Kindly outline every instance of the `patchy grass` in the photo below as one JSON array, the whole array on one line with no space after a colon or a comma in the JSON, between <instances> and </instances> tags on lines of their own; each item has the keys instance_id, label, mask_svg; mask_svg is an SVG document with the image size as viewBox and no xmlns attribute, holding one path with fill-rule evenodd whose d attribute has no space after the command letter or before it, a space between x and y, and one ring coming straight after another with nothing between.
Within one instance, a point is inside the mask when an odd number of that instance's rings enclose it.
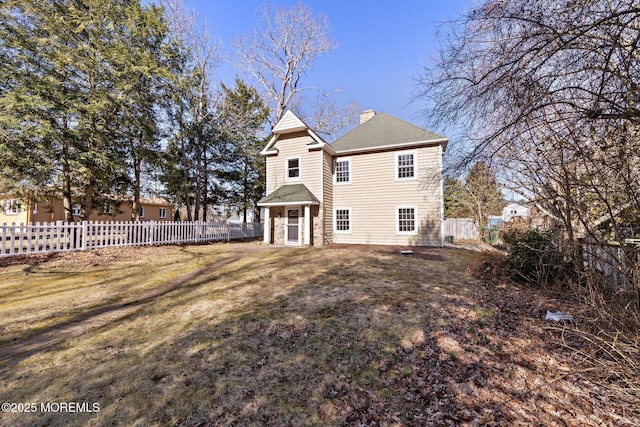
<instances>
[{"instance_id":1,"label":"patchy grass","mask_svg":"<svg viewBox=\"0 0 640 427\"><path fill-rule=\"evenodd\" d=\"M485 255L465 250L417 249L412 257L399 255L397 248L335 247L316 249L267 248L254 243L200 246L123 249L7 261L1 271L0 298L0 402L36 403L36 413L2 413L0 425L194 425L512 425L518 423L552 425L638 425L638 398L611 396L601 384L590 382L567 349L552 344L554 333L545 330L542 318L547 308L567 308L544 296L536 297L537 306L518 304L535 298L528 291L483 283L471 276ZM99 403L99 413L40 412L41 402Z\"/></svg>"}]
</instances>

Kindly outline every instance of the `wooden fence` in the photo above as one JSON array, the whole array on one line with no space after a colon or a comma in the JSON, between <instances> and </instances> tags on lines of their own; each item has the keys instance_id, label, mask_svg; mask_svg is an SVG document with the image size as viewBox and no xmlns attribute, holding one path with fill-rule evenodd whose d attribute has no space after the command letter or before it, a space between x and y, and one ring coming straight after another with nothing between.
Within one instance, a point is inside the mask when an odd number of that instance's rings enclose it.
<instances>
[{"instance_id":1,"label":"wooden fence","mask_svg":"<svg viewBox=\"0 0 640 427\"><path fill-rule=\"evenodd\" d=\"M584 267L589 270L596 272L606 279L609 284L616 288L630 289L640 283L638 268L640 264L640 249L637 242L630 242L623 247L617 244L598 244L594 243L582 245Z\"/></svg>"},{"instance_id":2,"label":"wooden fence","mask_svg":"<svg viewBox=\"0 0 640 427\"><path fill-rule=\"evenodd\" d=\"M449 218L445 220L444 229L444 234L446 239L448 238L452 240L479 240L480 238L478 228L472 219L468 218Z\"/></svg>"},{"instance_id":3,"label":"wooden fence","mask_svg":"<svg viewBox=\"0 0 640 427\"><path fill-rule=\"evenodd\" d=\"M107 247L156 245L224 241L263 236L263 223L238 223L218 222L214 223L194 222L93 222L85 221L80 223L44 223L11 225L3 224L0 231L0 256L86 250Z\"/></svg>"}]
</instances>

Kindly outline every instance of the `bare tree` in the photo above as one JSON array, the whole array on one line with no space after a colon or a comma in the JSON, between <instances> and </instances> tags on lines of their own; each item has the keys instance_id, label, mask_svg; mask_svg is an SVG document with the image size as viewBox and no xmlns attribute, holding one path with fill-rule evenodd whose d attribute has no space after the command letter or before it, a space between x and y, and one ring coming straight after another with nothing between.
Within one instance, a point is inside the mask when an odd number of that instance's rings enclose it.
<instances>
[{"instance_id":1,"label":"bare tree","mask_svg":"<svg viewBox=\"0 0 640 427\"><path fill-rule=\"evenodd\" d=\"M469 145L457 163L466 164L478 158L488 160L493 168L498 168L502 183L523 196L559 223L564 230L565 259L572 259L576 274L582 274L583 284L607 274L605 268L595 272L582 271L584 247L577 241L582 237L603 247L612 240L617 241L614 270L624 276L631 298L628 307L640 312L640 283L638 279L638 247L626 239L640 236L640 13L639 2L624 0L486 0L452 24L443 39L439 57L424 70L417 82L417 99L426 102L425 113L435 126L457 127Z\"/></svg>"},{"instance_id":2,"label":"bare tree","mask_svg":"<svg viewBox=\"0 0 640 427\"><path fill-rule=\"evenodd\" d=\"M576 184L582 186L580 193L585 197L584 178L590 176L583 171L602 169L606 158L611 161L611 151L633 152L635 130L640 123L640 49L640 4L623 0L577 1L566 0L506 1L487 0L452 26L443 43L439 58L429 67L425 67L417 83L418 98L427 102L426 113L436 126L457 125L471 145L460 163L468 163L474 156L502 164L502 179L508 178L512 190L539 201L544 189L554 188L575 191ZM591 184L618 188L605 180L613 178L612 172L623 165L619 164ZM580 200L572 200L564 205L573 209L564 216L579 215ZM579 220L564 218L566 225L586 222L586 217ZM603 198L606 192L600 190L598 198ZM601 146L608 147L603 154Z\"/></svg>"},{"instance_id":3,"label":"bare tree","mask_svg":"<svg viewBox=\"0 0 640 427\"><path fill-rule=\"evenodd\" d=\"M316 98L313 112L309 118L310 124L325 138L332 139L338 136L344 131L354 127L359 123L359 115L362 110L361 106L356 102L352 100L346 105L342 107L337 106L331 99L331 94L322 94Z\"/></svg>"},{"instance_id":4,"label":"bare tree","mask_svg":"<svg viewBox=\"0 0 640 427\"><path fill-rule=\"evenodd\" d=\"M490 142L511 140L527 133L538 121L564 126L569 123L602 123L606 120L624 120L635 123L640 122L640 112L637 105L640 95L640 52L638 48L640 5L624 0L579 1L563 0L513 1L509 2L489 0L454 25L444 41L439 57L431 67L425 67L418 83L418 98L428 102L427 115L440 124L463 123L467 135L471 135L479 150L496 151L501 145L491 146Z\"/></svg>"},{"instance_id":5,"label":"bare tree","mask_svg":"<svg viewBox=\"0 0 640 427\"><path fill-rule=\"evenodd\" d=\"M289 9L284 8L276 9L265 5L261 10L260 25L251 34L245 37L238 36L232 41L238 55L237 65L251 75L262 88L274 114L272 125L278 122L296 94L313 88L304 85L303 78L312 68L316 58L335 49L336 45L329 34L328 20L326 16L314 13L311 9L301 2Z\"/></svg>"}]
</instances>

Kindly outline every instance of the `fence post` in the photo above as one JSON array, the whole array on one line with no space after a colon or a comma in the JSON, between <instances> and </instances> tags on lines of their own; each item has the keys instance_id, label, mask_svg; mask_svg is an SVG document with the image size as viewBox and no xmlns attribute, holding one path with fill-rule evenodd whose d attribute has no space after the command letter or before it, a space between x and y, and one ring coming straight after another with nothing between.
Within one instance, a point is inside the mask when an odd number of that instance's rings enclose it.
<instances>
[{"instance_id":1,"label":"fence post","mask_svg":"<svg viewBox=\"0 0 640 427\"><path fill-rule=\"evenodd\" d=\"M10 229L10 241L9 254L13 255L14 254L15 234L15 229L16 225L15 222L12 222Z\"/></svg>"},{"instance_id":2,"label":"fence post","mask_svg":"<svg viewBox=\"0 0 640 427\"><path fill-rule=\"evenodd\" d=\"M81 250L87 250L88 232L88 223L87 219L82 221L81 236Z\"/></svg>"},{"instance_id":3,"label":"fence post","mask_svg":"<svg viewBox=\"0 0 640 427\"><path fill-rule=\"evenodd\" d=\"M155 237L155 221L152 220L148 222L150 222L149 233L149 245L154 245Z\"/></svg>"}]
</instances>

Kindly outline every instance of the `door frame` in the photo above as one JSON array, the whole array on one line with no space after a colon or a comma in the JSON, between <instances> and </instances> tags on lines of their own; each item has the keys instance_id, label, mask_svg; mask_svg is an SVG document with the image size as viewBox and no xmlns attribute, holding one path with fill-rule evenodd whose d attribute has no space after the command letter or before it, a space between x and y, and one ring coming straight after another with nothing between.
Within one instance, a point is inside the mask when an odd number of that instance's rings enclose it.
<instances>
[{"instance_id":1,"label":"door frame","mask_svg":"<svg viewBox=\"0 0 640 427\"><path fill-rule=\"evenodd\" d=\"M285 209L285 236L284 234L285 240L285 245L296 246L301 246L302 244L301 237L302 239L302 225L301 220L303 217L302 210L301 206L286 206ZM298 217L297 215L298 221L297 226L298 230L297 241L289 241L289 211L293 210L298 210Z\"/></svg>"}]
</instances>

